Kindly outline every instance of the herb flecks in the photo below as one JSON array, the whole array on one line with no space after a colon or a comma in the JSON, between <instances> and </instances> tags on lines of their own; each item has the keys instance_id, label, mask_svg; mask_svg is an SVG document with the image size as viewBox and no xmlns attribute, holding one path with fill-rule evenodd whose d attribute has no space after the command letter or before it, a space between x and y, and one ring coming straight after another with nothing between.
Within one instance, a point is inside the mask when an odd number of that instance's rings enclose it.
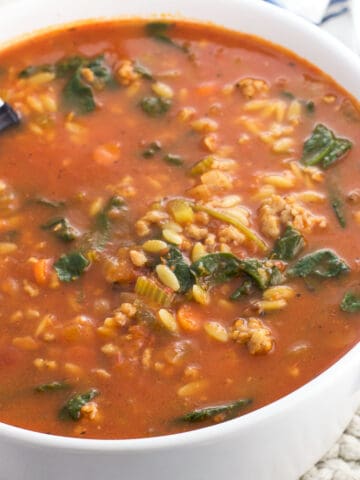
<instances>
[{"instance_id":1,"label":"herb flecks","mask_svg":"<svg viewBox=\"0 0 360 480\"><path fill-rule=\"evenodd\" d=\"M316 107L314 102L310 100L305 102L305 109L308 114L312 115L315 111Z\"/></svg>"},{"instance_id":2,"label":"herb flecks","mask_svg":"<svg viewBox=\"0 0 360 480\"><path fill-rule=\"evenodd\" d=\"M159 141L156 141L152 142L143 150L142 155L145 158L150 158L154 157L157 153L161 151L162 147L161 143Z\"/></svg>"},{"instance_id":3,"label":"herb flecks","mask_svg":"<svg viewBox=\"0 0 360 480\"><path fill-rule=\"evenodd\" d=\"M153 117L159 117L167 113L170 108L172 104L171 100L156 96L146 96L141 100L140 105L142 109L148 116Z\"/></svg>"},{"instance_id":4,"label":"herb flecks","mask_svg":"<svg viewBox=\"0 0 360 480\"><path fill-rule=\"evenodd\" d=\"M284 90L282 90L281 92L280 90L280 95L285 98L292 100L294 100L296 97L292 92Z\"/></svg>"},{"instance_id":5,"label":"herb flecks","mask_svg":"<svg viewBox=\"0 0 360 480\"><path fill-rule=\"evenodd\" d=\"M164 161L169 164L171 165L178 166L182 166L184 162L183 158L179 155L169 153L163 157Z\"/></svg>"}]
</instances>

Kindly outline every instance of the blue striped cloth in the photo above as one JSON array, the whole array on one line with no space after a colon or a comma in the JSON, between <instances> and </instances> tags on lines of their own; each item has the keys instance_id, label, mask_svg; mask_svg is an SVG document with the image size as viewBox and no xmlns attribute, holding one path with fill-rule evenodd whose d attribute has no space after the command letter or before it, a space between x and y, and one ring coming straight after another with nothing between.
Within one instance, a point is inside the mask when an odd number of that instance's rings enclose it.
<instances>
[{"instance_id":1,"label":"blue striped cloth","mask_svg":"<svg viewBox=\"0 0 360 480\"><path fill-rule=\"evenodd\" d=\"M263 0L292 11L297 14L302 16L312 22L319 25L333 18L346 13L349 9L349 0Z\"/></svg>"}]
</instances>

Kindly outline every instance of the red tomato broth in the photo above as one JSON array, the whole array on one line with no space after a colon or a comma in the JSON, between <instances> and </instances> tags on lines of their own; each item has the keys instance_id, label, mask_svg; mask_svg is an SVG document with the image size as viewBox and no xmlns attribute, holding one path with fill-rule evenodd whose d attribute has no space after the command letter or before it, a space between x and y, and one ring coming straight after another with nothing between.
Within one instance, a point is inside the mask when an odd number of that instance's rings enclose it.
<instances>
[{"instance_id":1,"label":"red tomato broth","mask_svg":"<svg viewBox=\"0 0 360 480\"><path fill-rule=\"evenodd\" d=\"M135 271L133 278L112 284L104 273L107 263L119 255L121 263L125 260L118 250L139 246L150 237L136 235L136 222L147 213L152 203L166 197L188 196L199 179L189 176L190 167L211 152L204 146L204 133L193 131L189 121L179 121L179 110L193 106L196 118L208 117L218 122L217 144L226 147L222 155L236 160L233 185L216 191L216 196L238 194L251 214L251 226L272 247L274 240L263 235L257 194L266 175L284 171L289 162L301 159L303 145L316 124L323 123L341 137L349 138L353 144L351 151L323 174L334 178L345 196L358 186L359 113L353 99L322 72L284 50L255 38L213 27L177 21L168 34L176 43L189 45L189 53L146 36L143 21L83 25L40 35L1 52L0 63L5 73L0 76L0 95L24 115L21 127L1 133L0 148L3 181L16 193L16 214L5 212L4 218L21 217L14 240L18 248L0 262L1 328L0 365L2 380L0 395L0 421L25 428L53 434L89 438L134 438L186 431L212 422L189 423L174 421L191 410L249 397L254 402L242 412L261 407L298 388L336 361L359 340L359 313L345 313L338 308L345 292L359 287L359 260L354 243L359 234L359 204L347 204L347 228L341 230L328 200L307 205L313 214L327 218L326 229L316 228L304 234L307 244L300 256L321 248L331 248L351 266L351 273L320 282L311 292L302 279L286 281L296 292L284 309L264 314L254 313L254 304L262 298L261 290L238 302L222 303L241 282L237 279L211 289L209 305L202 305L183 297L170 310L175 314L182 302L191 303L199 329L180 329L176 336L157 324L152 327L131 323L107 339L97 330L119 305L121 292L133 292L137 275L154 275L146 268L133 267L128 258L117 269ZM41 87L32 92L27 80L18 80L18 72L30 65L52 64L73 54L93 57L103 53L114 73L122 59L138 60L151 69L156 79L172 87L175 96L168 114L150 119L138 105L143 97L151 94L151 81L142 78L132 93L132 85L120 85L95 92L97 107L92 113L71 117L60 101L65 79L54 79L43 87L59 104L55 111L35 112L24 95L42 95ZM120 189L128 207L125 220L113 225L110 239L102 252L96 254L89 269L72 283L56 282L51 288L52 262L74 248L38 227L50 218L63 215L83 234L90 229L95 217L89 214L96 199L106 200ZM226 95L222 89L244 78L261 79L269 85L268 97L282 100L288 109L291 99L280 93L285 91L302 100L315 102L315 113L307 114L304 106L300 121L290 136L295 139L291 152L276 153L258 136L236 121L250 100L237 89ZM209 321L219 322L229 332L236 317L261 317L274 339L274 347L265 355L251 355L244 344L218 341L205 333L204 324ZM95 418L83 413L78 422L60 420L58 413L71 395L97 387ZM50 275L45 286L36 283L31 258L50 260ZM279 195L313 190L327 196L326 180L309 187L297 180L291 189L275 191ZM263 257L251 242L231 246L231 252L242 257ZM64 380L70 384L69 390L39 393L33 389L40 384ZM110 142L115 153L113 162L97 163L95 149ZM179 396L180 387L197 380L206 382L204 389L193 395ZM59 211L33 202L38 196L67 203ZM145 160L141 154L155 139L162 143L161 153ZM165 153L179 154L185 160L182 167L167 164L162 158ZM45 315L50 315L49 337L35 334ZM246 117L266 123L270 122L258 110L246 112ZM207 228L216 232L223 223L210 218ZM9 228L0 224L0 240L8 241ZM119 351L106 355L101 349L111 342ZM75 133L67 129L66 123L81 125ZM134 180L113 189L127 175ZM150 365L146 363L145 349L151 349ZM40 125L40 131L31 130L31 124ZM239 143L238 139L245 134L249 139ZM173 70L181 74L162 75ZM220 241L212 247L218 253ZM323 100L334 95L334 102ZM160 307L150 304L155 313ZM349 114L344 114L344 101Z\"/></svg>"}]
</instances>

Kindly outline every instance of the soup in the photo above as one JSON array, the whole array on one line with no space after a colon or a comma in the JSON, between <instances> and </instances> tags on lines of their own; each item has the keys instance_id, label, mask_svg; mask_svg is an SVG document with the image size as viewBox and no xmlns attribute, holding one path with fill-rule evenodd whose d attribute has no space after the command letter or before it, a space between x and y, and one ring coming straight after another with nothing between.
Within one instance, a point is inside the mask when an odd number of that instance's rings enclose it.
<instances>
[{"instance_id":1,"label":"soup","mask_svg":"<svg viewBox=\"0 0 360 480\"><path fill-rule=\"evenodd\" d=\"M337 360L359 340L360 322L359 256L355 247L360 231L359 146L359 110L355 100L318 69L281 48L252 37L210 26L178 21L129 21L84 24L39 35L3 50L0 55L0 96L21 115L21 123L0 133L1 180L0 185L0 330L0 421L24 428L57 435L103 439L147 437L186 431L228 420L274 401L309 381Z\"/></svg>"}]
</instances>

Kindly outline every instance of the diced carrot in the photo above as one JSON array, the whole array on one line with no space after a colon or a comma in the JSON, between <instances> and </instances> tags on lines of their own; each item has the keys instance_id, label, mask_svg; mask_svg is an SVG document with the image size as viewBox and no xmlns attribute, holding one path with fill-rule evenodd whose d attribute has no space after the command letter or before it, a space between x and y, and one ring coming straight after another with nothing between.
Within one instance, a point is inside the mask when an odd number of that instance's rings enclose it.
<instances>
[{"instance_id":1,"label":"diced carrot","mask_svg":"<svg viewBox=\"0 0 360 480\"><path fill-rule=\"evenodd\" d=\"M47 284L50 277L50 269L52 261L52 259L40 259L34 263L33 266L33 272L35 279L36 283L41 286L45 285Z\"/></svg>"},{"instance_id":2,"label":"diced carrot","mask_svg":"<svg viewBox=\"0 0 360 480\"><path fill-rule=\"evenodd\" d=\"M215 93L217 86L217 84L215 83L211 83L207 82L209 83L204 83L195 89L196 94L202 96L209 96Z\"/></svg>"},{"instance_id":3,"label":"diced carrot","mask_svg":"<svg viewBox=\"0 0 360 480\"><path fill-rule=\"evenodd\" d=\"M187 331L192 332L199 331L201 328L201 319L198 313L196 308L190 304L184 304L178 309L177 314L177 320L181 328Z\"/></svg>"},{"instance_id":4,"label":"diced carrot","mask_svg":"<svg viewBox=\"0 0 360 480\"><path fill-rule=\"evenodd\" d=\"M6 231L8 230L15 229L19 226L22 221L22 217L19 215L13 215L15 216L0 219L0 232Z\"/></svg>"},{"instance_id":5,"label":"diced carrot","mask_svg":"<svg viewBox=\"0 0 360 480\"><path fill-rule=\"evenodd\" d=\"M94 151L93 156L96 163L103 166L109 166L113 164L118 160L119 160L121 151L120 150L120 145L117 143L106 143L108 144L99 145Z\"/></svg>"}]
</instances>

